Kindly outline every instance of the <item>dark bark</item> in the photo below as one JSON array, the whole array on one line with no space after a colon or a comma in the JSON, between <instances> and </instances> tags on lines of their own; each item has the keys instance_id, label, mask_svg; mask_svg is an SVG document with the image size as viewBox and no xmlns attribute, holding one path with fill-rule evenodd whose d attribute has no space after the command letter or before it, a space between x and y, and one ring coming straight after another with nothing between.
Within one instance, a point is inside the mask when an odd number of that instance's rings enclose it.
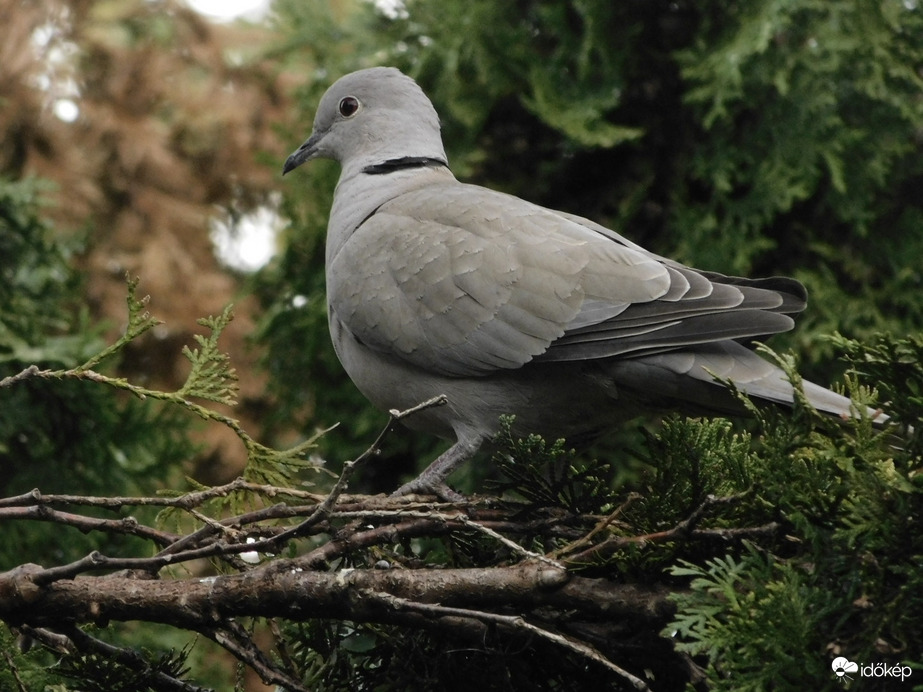
<instances>
[{"instance_id":1,"label":"dark bark","mask_svg":"<svg viewBox=\"0 0 923 692\"><path fill-rule=\"evenodd\" d=\"M77 624L135 620L158 622L191 629L221 624L226 619L248 616L281 617L297 620L328 618L400 624L417 623L421 614L395 604L389 597L416 603L482 611L521 614L543 607L569 612L569 621L631 621L653 627L666 622L672 612L666 590L572 576L554 565L531 562L509 567L458 569L346 569L334 572L305 571L296 560L283 560L242 574L186 579L142 579L123 576L79 576L70 580L58 580L44 586L34 583L41 567L21 568L0 575L0 618L10 623L49 627L64 622Z\"/></svg>"}]
</instances>

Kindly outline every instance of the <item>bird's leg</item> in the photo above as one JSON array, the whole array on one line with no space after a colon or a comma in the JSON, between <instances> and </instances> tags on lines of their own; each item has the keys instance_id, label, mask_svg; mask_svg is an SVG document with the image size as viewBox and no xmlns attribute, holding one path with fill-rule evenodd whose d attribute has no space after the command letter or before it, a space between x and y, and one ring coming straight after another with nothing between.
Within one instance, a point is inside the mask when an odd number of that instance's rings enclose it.
<instances>
[{"instance_id":1,"label":"bird's leg","mask_svg":"<svg viewBox=\"0 0 923 692\"><path fill-rule=\"evenodd\" d=\"M464 496L451 489L446 482L446 478L461 465L475 454L482 443L480 438L475 439L459 439L456 443L437 458L416 478L400 487L393 495L397 496L411 494L428 494L435 495L441 499L452 502L463 500Z\"/></svg>"}]
</instances>

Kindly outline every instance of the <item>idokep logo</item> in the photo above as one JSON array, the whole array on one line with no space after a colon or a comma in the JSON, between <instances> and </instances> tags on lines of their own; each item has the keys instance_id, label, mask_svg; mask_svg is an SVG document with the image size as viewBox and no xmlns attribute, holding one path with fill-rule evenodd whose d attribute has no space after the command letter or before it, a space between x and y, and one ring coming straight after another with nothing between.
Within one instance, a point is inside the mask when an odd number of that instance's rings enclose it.
<instances>
[{"instance_id":1,"label":"idokep logo","mask_svg":"<svg viewBox=\"0 0 923 692\"><path fill-rule=\"evenodd\" d=\"M858 672L859 667L857 663L850 661L844 657L838 657L833 660L831 664L832 669L838 678L845 680L852 680L853 678L849 675L850 673L854 674Z\"/></svg>"},{"instance_id":2,"label":"idokep logo","mask_svg":"<svg viewBox=\"0 0 923 692\"><path fill-rule=\"evenodd\" d=\"M899 679L903 682L910 677L912 670L909 666L899 665L889 665L884 663L860 664L850 661L844 657L836 657L831 664L831 668L839 680L845 683L854 679L856 675L866 678L890 678Z\"/></svg>"}]
</instances>

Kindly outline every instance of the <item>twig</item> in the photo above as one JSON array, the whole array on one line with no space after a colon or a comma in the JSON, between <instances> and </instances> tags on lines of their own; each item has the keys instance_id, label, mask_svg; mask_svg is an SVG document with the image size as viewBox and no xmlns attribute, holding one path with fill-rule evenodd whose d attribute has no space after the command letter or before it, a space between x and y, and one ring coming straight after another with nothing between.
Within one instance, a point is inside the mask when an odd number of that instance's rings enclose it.
<instances>
[{"instance_id":1,"label":"twig","mask_svg":"<svg viewBox=\"0 0 923 692\"><path fill-rule=\"evenodd\" d=\"M20 678L18 670L12 656L8 650L4 649L3 651L3 655L6 661L8 670L10 671L15 681L20 692L29 692L27 687L22 679Z\"/></svg>"},{"instance_id":2,"label":"twig","mask_svg":"<svg viewBox=\"0 0 923 692\"><path fill-rule=\"evenodd\" d=\"M589 544L595 536L610 526L635 500L640 499L641 495L637 493L631 493L622 504L606 517L597 523L591 531L577 540L549 554L549 558L557 559L566 554L584 546Z\"/></svg>"},{"instance_id":3,"label":"twig","mask_svg":"<svg viewBox=\"0 0 923 692\"><path fill-rule=\"evenodd\" d=\"M221 628L201 628L200 633L214 641L242 662L255 670L265 684L276 685L292 692L312 692L297 680L276 667L253 642L249 635L238 623L229 622Z\"/></svg>"},{"instance_id":4,"label":"twig","mask_svg":"<svg viewBox=\"0 0 923 692\"><path fill-rule=\"evenodd\" d=\"M275 640L275 647L283 664L295 675L299 674L298 667L292 657L278 623L276 619L268 619L267 624Z\"/></svg>"},{"instance_id":5,"label":"twig","mask_svg":"<svg viewBox=\"0 0 923 692\"><path fill-rule=\"evenodd\" d=\"M179 537L173 534L158 530L141 524L134 517L126 517L119 519L103 519L55 510L43 505L23 507L16 506L0 508L0 521L30 520L51 522L73 527L84 533L96 531L119 534L134 535L144 539L149 540L158 545L168 545L176 541Z\"/></svg>"},{"instance_id":6,"label":"twig","mask_svg":"<svg viewBox=\"0 0 923 692\"><path fill-rule=\"evenodd\" d=\"M487 623L501 625L529 632L555 644L572 651L603 666L623 679L640 692L651 690L644 681L612 662L592 646L565 636L542 628L530 623L521 616L505 615L428 603L419 603L384 592L366 593L396 610L411 610L425 614L430 617L457 617L473 619Z\"/></svg>"},{"instance_id":7,"label":"twig","mask_svg":"<svg viewBox=\"0 0 923 692\"><path fill-rule=\"evenodd\" d=\"M490 522L475 521L464 513L456 513L450 514L433 511L405 510L376 510L370 511L332 512L331 518L344 518L379 519L392 518L405 520L410 519L419 519L437 522L444 522L449 529L453 525L469 528L489 536L522 557L547 563L558 568L563 568L560 564L542 554L530 551L514 541L507 538L489 526Z\"/></svg>"},{"instance_id":8,"label":"twig","mask_svg":"<svg viewBox=\"0 0 923 692\"><path fill-rule=\"evenodd\" d=\"M32 364L17 374L0 379L0 388L8 387L20 381L33 377L38 376L41 372L37 365Z\"/></svg>"},{"instance_id":9,"label":"twig","mask_svg":"<svg viewBox=\"0 0 923 692\"><path fill-rule=\"evenodd\" d=\"M414 520L390 524L359 532L341 532L338 536L324 544L294 559L297 567L305 569L316 569L342 556L357 550L379 544L392 544L404 539L420 537L432 537L444 535L452 530L452 525L437 519L414 519Z\"/></svg>"},{"instance_id":10,"label":"twig","mask_svg":"<svg viewBox=\"0 0 923 692\"><path fill-rule=\"evenodd\" d=\"M472 528L491 537L510 549L515 553L526 558L538 560L562 570L564 569L563 565L551 558L541 554L530 551L519 544L503 536L497 532L480 523L473 521L463 514L459 514L454 517L467 527Z\"/></svg>"},{"instance_id":11,"label":"twig","mask_svg":"<svg viewBox=\"0 0 923 692\"><path fill-rule=\"evenodd\" d=\"M34 574L31 579L36 585L43 586L62 579L71 579L83 573L94 570L134 570L155 574L165 566L200 559L253 551L256 544L252 543L228 544L220 540L202 547L177 553L161 554L146 558L112 558L95 551L80 559L65 565L44 569Z\"/></svg>"},{"instance_id":12,"label":"twig","mask_svg":"<svg viewBox=\"0 0 923 692\"><path fill-rule=\"evenodd\" d=\"M747 530L756 535L761 535L776 528L774 523L758 527L738 529L736 536L723 529L696 530L695 527L708 508L718 505L732 504L737 502L746 494L744 493L723 497L708 495L688 517L667 530L636 536L618 536L610 538L603 542L566 558L565 563L570 564L584 563L610 555L617 550L633 545L649 543L661 543L697 537L715 538L720 532L724 532L723 538L741 537Z\"/></svg>"},{"instance_id":13,"label":"twig","mask_svg":"<svg viewBox=\"0 0 923 692\"><path fill-rule=\"evenodd\" d=\"M99 497L62 494L44 494L37 488L20 495L0 499L0 507L26 506L34 504L47 506L66 505L90 506L115 509L130 506L150 506L173 507L184 509L196 507L211 499L227 496L235 492L244 491L268 497L286 496L298 499L320 502L325 498L325 494L250 482L240 477L228 483L175 496L143 497Z\"/></svg>"},{"instance_id":14,"label":"twig","mask_svg":"<svg viewBox=\"0 0 923 692\"><path fill-rule=\"evenodd\" d=\"M319 521L327 519L336 503L348 485L349 479L356 469L367 460L380 454L382 443L394 429L396 423L423 410L436 406L445 405L447 399L444 395L440 395L404 411L390 410L390 420L369 448L354 460L344 462L342 471L333 488L324 500L303 522L285 531L271 539L274 543L279 544L298 536L308 528Z\"/></svg>"},{"instance_id":15,"label":"twig","mask_svg":"<svg viewBox=\"0 0 923 692\"><path fill-rule=\"evenodd\" d=\"M65 635L43 628L26 625L20 625L18 628L22 635L40 643L48 649L60 654L71 654L76 653L77 649L73 642Z\"/></svg>"}]
</instances>

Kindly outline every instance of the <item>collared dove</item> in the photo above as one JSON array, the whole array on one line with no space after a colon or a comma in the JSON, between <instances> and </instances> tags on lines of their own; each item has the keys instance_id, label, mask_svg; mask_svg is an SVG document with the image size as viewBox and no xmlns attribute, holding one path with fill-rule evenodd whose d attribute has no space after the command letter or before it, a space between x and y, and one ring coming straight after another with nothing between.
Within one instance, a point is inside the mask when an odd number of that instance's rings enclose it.
<instances>
[{"instance_id":1,"label":"collared dove","mask_svg":"<svg viewBox=\"0 0 923 692\"><path fill-rule=\"evenodd\" d=\"M326 252L329 329L338 358L355 385L377 408L405 410L438 395L446 395L447 405L425 409L407 420L408 426L455 441L418 478L397 490L456 498L445 478L495 436L501 414L514 414L514 433L538 432L549 437L590 438L637 415L642 407L693 408L699 412L741 413L739 402L717 378L727 380L754 399L791 404L794 392L783 371L747 348L748 340L788 330L807 300L804 287L792 278L744 279L696 270L652 253L597 223L482 187L460 183L448 169L437 112L418 84L395 68L378 67L347 74L330 87L319 103L311 136L284 162L283 174L314 158L337 159L342 168L329 219ZM817 410L850 416L850 400L806 381L805 394Z\"/></svg>"}]
</instances>

